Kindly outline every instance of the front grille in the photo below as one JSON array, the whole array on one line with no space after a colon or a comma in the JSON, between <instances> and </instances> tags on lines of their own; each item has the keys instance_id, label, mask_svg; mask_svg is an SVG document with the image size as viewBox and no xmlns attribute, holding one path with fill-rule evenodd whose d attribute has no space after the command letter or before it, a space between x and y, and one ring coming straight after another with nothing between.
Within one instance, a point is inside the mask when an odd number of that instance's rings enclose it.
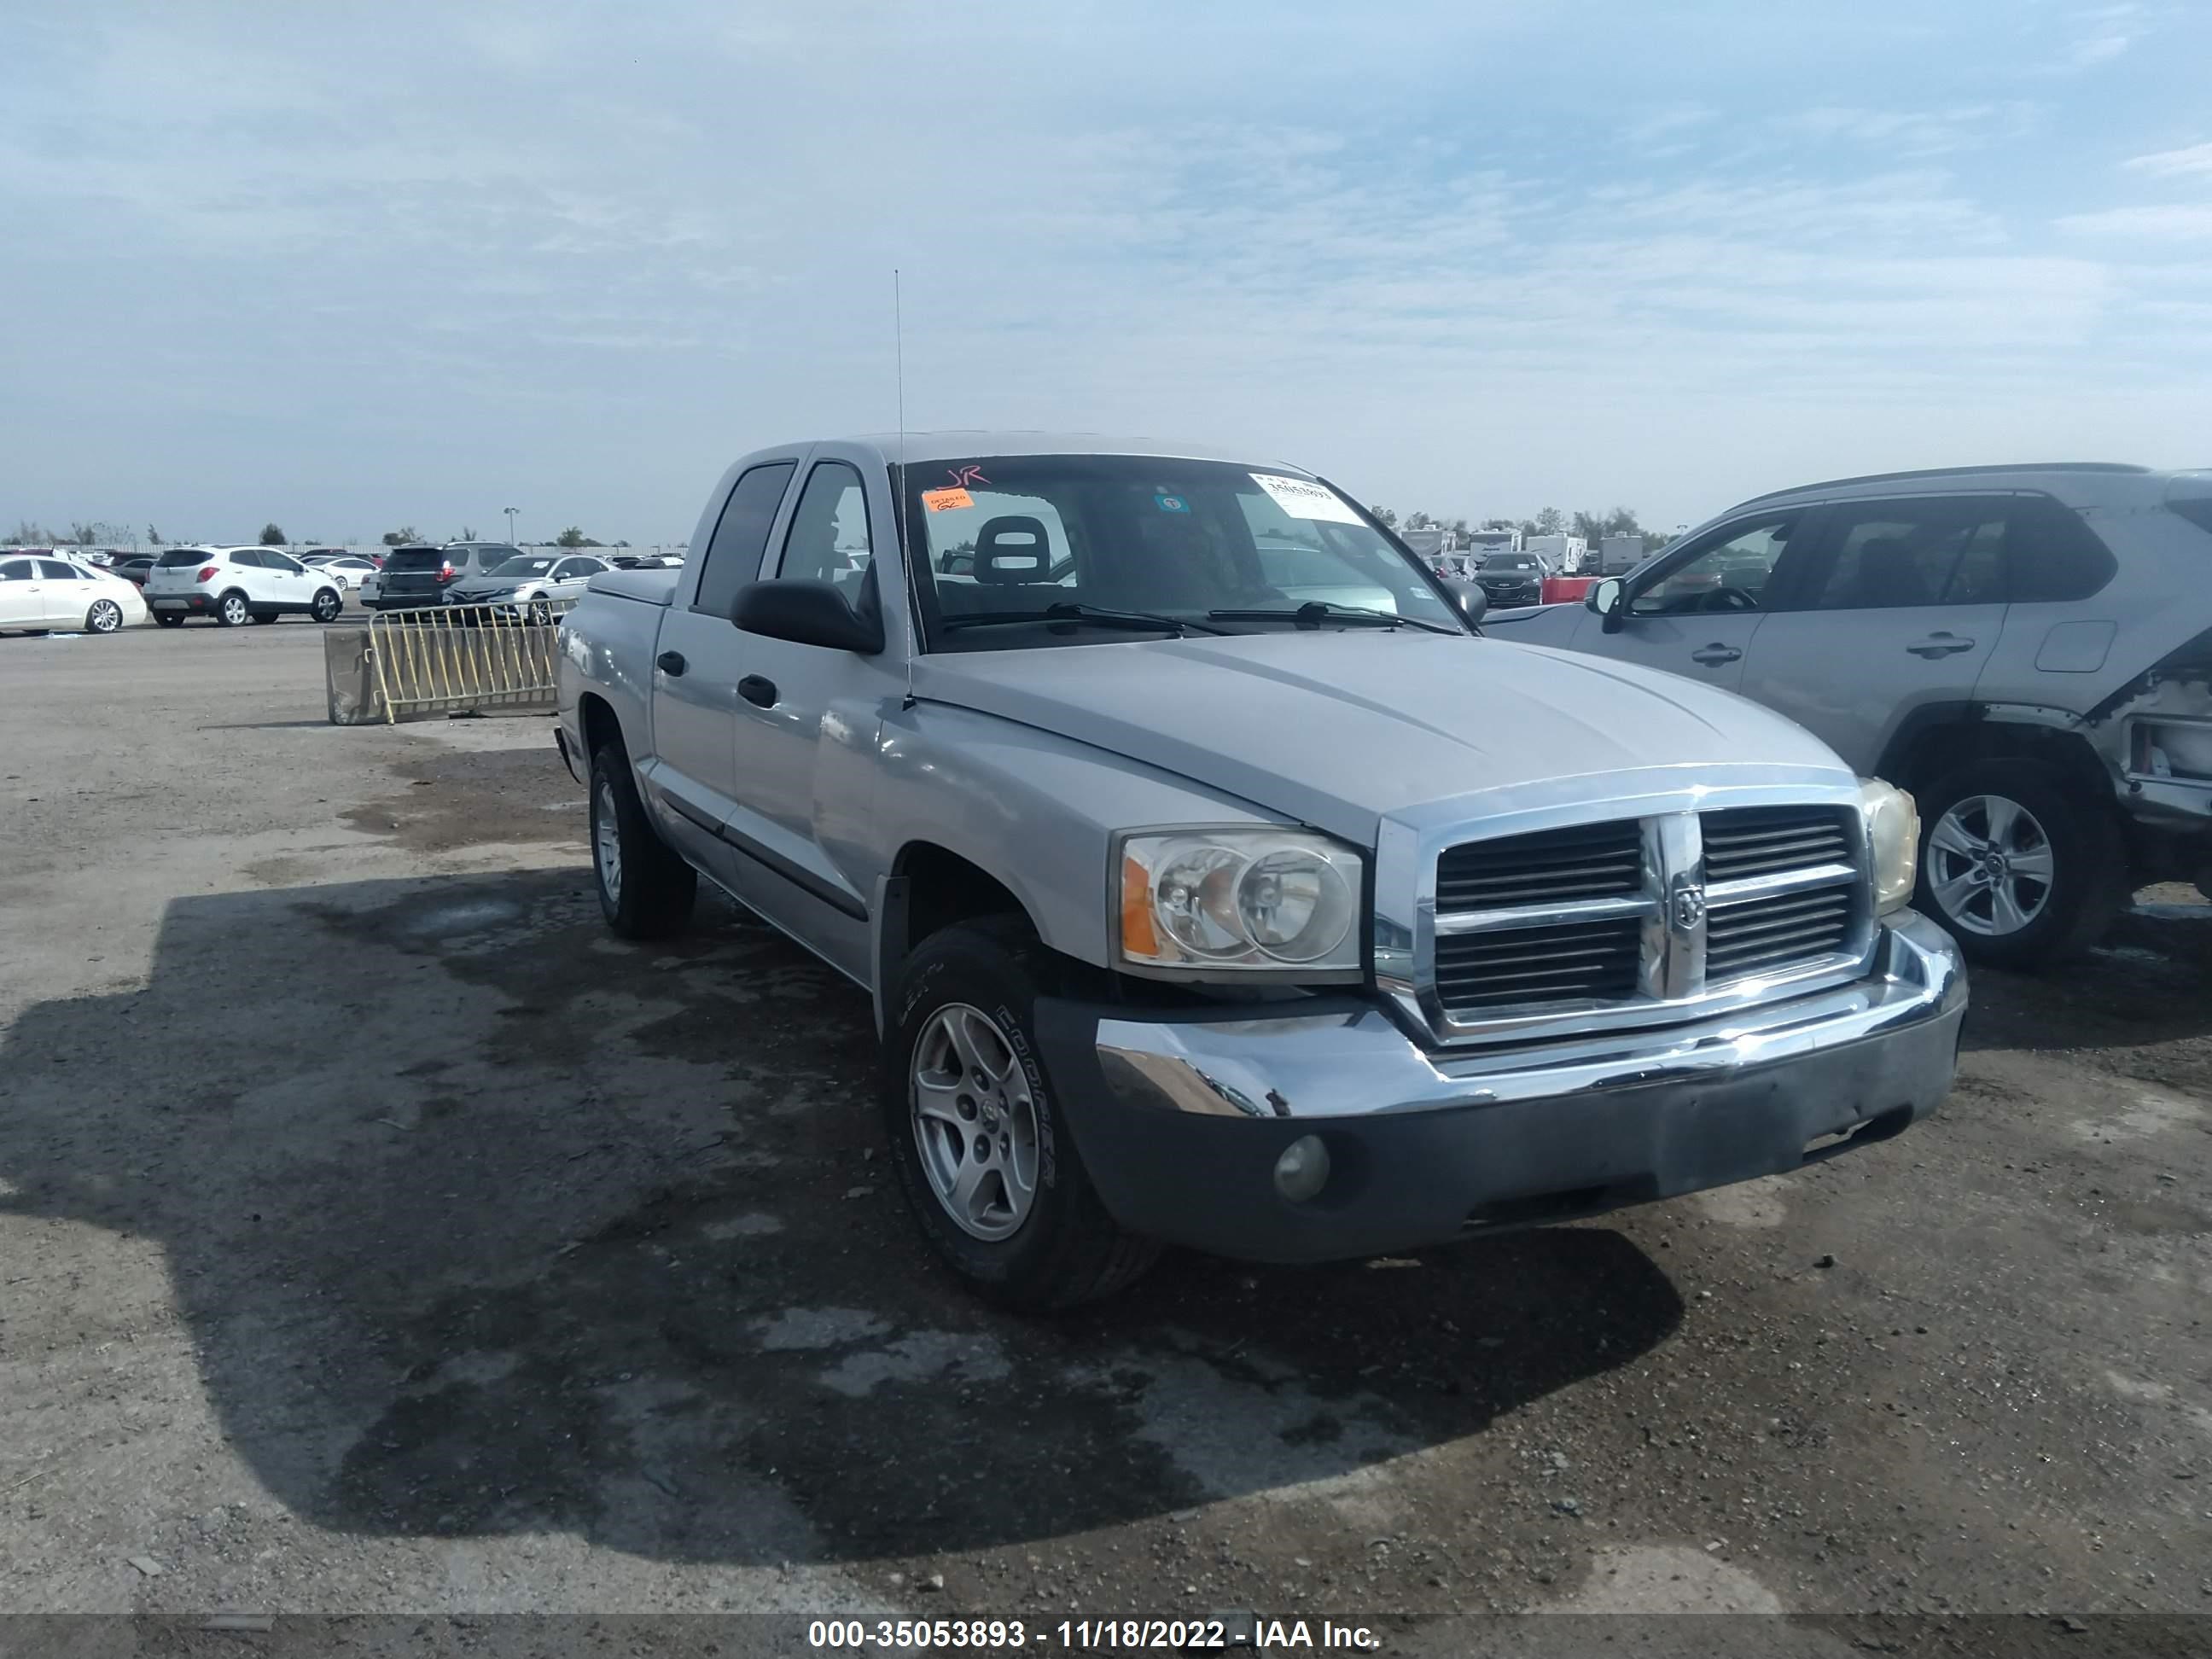
<instances>
[{"instance_id":1,"label":"front grille","mask_svg":"<svg viewBox=\"0 0 2212 1659\"><path fill-rule=\"evenodd\" d=\"M1822 864L1853 862L1844 815L1832 807L1783 806L1735 809L1705 814L1700 825L1704 842L1706 883L1710 884L1801 869Z\"/></svg>"},{"instance_id":2,"label":"front grille","mask_svg":"<svg viewBox=\"0 0 2212 1659\"><path fill-rule=\"evenodd\" d=\"M1447 850L1438 860L1437 895L1437 912L1480 910L1637 894L1644 884L1641 825L1638 820L1629 819L1462 844Z\"/></svg>"},{"instance_id":3,"label":"front grille","mask_svg":"<svg viewBox=\"0 0 2212 1659\"><path fill-rule=\"evenodd\" d=\"M1444 936L1437 940L1437 987L1443 1003L1455 1011L1492 1011L1520 1006L1585 1000L1617 1001L1636 995L1639 979L1641 920L1631 916Z\"/></svg>"},{"instance_id":4,"label":"front grille","mask_svg":"<svg viewBox=\"0 0 2212 1659\"><path fill-rule=\"evenodd\" d=\"M1850 930L1855 902L1854 890L1845 885L1780 894L1768 898L1712 909L1708 919L1706 972L1708 985L1783 969L1844 950Z\"/></svg>"},{"instance_id":5,"label":"front grille","mask_svg":"<svg viewBox=\"0 0 2212 1659\"><path fill-rule=\"evenodd\" d=\"M1806 804L1717 810L1699 815L1620 819L1461 843L1437 857L1430 982L1451 1036L1596 1029L1690 1018L1706 992L1827 966L1844 970L1866 942L1869 920L1857 817L1846 806Z\"/></svg>"}]
</instances>

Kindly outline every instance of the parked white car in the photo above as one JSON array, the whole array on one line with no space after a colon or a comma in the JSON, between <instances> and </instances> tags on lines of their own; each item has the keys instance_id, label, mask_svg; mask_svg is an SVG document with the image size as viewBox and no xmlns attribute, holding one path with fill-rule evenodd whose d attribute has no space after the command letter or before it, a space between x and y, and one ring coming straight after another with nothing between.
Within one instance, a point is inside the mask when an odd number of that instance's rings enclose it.
<instances>
[{"instance_id":1,"label":"parked white car","mask_svg":"<svg viewBox=\"0 0 2212 1659\"><path fill-rule=\"evenodd\" d=\"M173 548L161 556L149 573L143 595L157 623L165 627L180 626L189 616L210 616L224 626L273 622L280 614L304 614L327 623L342 610L343 597L332 579L270 547L238 546L223 548Z\"/></svg>"},{"instance_id":2,"label":"parked white car","mask_svg":"<svg viewBox=\"0 0 2212 1659\"><path fill-rule=\"evenodd\" d=\"M376 574L379 567L372 561L357 554L311 556L301 561L303 564L328 574L342 592L360 586L367 578Z\"/></svg>"},{"instance_id":3,"label":"parked white car","mask_svg":"<svg viewBox=\"0 0 2212 1659\"><path fill-rule=\"evenodd\" d=\"M592 576L613 568L604 559L588 555L517 554L480 575L458 580L443 592L443 602L449 605L513 606L518 612L550 602L580 598Z\"/></svg>"},{"instance_id":4,"label":"parked white car","mask_svg":"<svg viewBox=\"0 0 2212 1659\"><path fill-rule=\"evenodd\" d=\"M40 633L60 630L107 634L147 621L148 607L134 585L112 573L62 556L21 555L0 558L0 629Z\"/></svg>"}]
</instances>

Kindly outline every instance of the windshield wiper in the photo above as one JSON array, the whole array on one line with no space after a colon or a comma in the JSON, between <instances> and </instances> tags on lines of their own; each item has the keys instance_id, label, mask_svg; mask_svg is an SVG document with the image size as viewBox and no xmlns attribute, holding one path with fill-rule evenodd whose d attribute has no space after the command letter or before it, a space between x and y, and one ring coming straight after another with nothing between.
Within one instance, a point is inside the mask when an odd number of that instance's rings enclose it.
<instances>
[{"instance_id":1,"label":"windshield wiper","mask_svg":"<svg viewBox=\"0 0 2212 1659\"><path fill-rule=\"evenodd\" d=\"M1224 635L1231 631L1194 620L1141 611L1120 610L1064 600L1035 611L962 615L944 619L941 626L947 631L963 628L1045 622L1079 622L1147 631L1161 630L1181 636L1187 628L1196 628L1212 635Z\"/></svg>"},{"instance_id":2,"label":"windshield wiper","mask_svg":"<svg viewBox=\"0 0 2212 1659\"><path fill-rule=\"evenodd\" d=\"M1294 611L1272 610L1211 610L1208 617L1219 620L1270 620L1290 621L1303 628L1317 628L1327 621L1353 618L1382 621L1394 627L1401 624L1438 634L1461 635L1459 629L1407 616L1394 611L1342 605L1329 601L1312 600L1300 605Z\"/></svg>"}]
</instances>

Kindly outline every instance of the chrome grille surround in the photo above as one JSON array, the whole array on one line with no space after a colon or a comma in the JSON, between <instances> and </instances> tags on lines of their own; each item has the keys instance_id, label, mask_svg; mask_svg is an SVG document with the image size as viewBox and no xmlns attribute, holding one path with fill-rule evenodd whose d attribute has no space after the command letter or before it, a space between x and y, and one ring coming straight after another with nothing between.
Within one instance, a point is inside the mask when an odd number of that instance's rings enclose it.
<instances>
[{"instance_id":1,"label":"chrome grille surround","mask_svg":"<svg viewBox=\"0 0 2212 1659\"><path fill-rule=\"evenodd\" d=\"M1826 769L1736 764L1697 769L1656 768L1473 793L1385 817L1377 833L1373 953L1377 984L1407 1018L1446 1044L1508 1043L1694 1020L1850 981L1868 971L1876 939L1867 846L1856 780ZM1637 890L1601 897L1468 909L1452 908L1470 891L1465 879L1446 883L1447 907L1438 910L1439 860L1455 848L1633 819L1643 858ZM1453 986L1466 986L1466 950L1450 946L1440 975L1438 942L1508 931L1575 928L1557 937L1589 944L1599 922L1634 925L1638 947L1633 990L1626 996L1568 995L1518 1004L1485 995L1453 1006ZM1707 884L1704 826L1711 814L1776 808L1814 809L1824 814L1842 857L1780 870L1761 854L1770 840L1796 846L1805 834L1771 837L1759 817L1723 821L1724 829L1753 831L1718 836L1717 863L1756 873ZM1746 944L1769 928L1808 944L1809 952L1772 962ZM1717 912L1723 960L1745 966L1723 981L1709 978L1707 957Z\"/></svg>"}]
</instances>

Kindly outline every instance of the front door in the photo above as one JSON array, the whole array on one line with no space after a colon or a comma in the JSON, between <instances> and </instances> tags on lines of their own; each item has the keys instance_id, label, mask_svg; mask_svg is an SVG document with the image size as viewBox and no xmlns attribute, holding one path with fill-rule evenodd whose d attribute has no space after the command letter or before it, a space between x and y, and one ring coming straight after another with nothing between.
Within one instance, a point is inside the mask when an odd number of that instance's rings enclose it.
<instances>
[{"instance_id":1,"label":"front door","mask_svg":"<svg viewBox=\"0 0 2212 1659\"><path fill-rule=\"evenodd\" d=\"M739 860L725 835L736 805L735 756L731 734L737 715L742 640L728 617L738 591L757 576L782 498L796 466L785 460L753 467L739 477L722 507L695 577L688 571L661 623L651 672L654 754L639 770L641 784L654 798L667 832L693 860L734 891L739 887Z\"/></svg>"},{"instance_id":2,"label":"front door","mask_svg":"<svg viewBox=\"0 0 2212 1659\"><path fill-rule=\"evenodd\" d=\"M1895 732L1929 704L1966 705L2006 623L2005 550L2012 499L2001 494L1847 501L1829 506L1802 580L1794 581L1752 644L1741 690L1747 695L1809 729L1863 775L1875 773Z\"/></svg>"},{"instance_id":3,"label":"front door","mask_svg":"<svg viewBox=\"0 0 2212 1659\"><path fill-rule=\"evenodd\" d=\"M878 657L742 634L735 746L738 803L730 827L753 863L740 894L769 917L822 943L836 965L857 973L867 968L866 904L836 856L839 841L860 834L873 773L873 742L882 705L905 689ZM858 608L878 605L870 518L861 474L851 462L824 459L811 467L770 576L830 582Z\"/></svg>"},{"instance_id":4,"label":"front door","mask_svg":"<svg viewBox=\"0 0 2212 1659\"><path fill-rule=\"evenodd\" d=\"M1605 632L1602 618L1585 613L1573 639L1575 648L1673 672L1728 690L1736 690L1753 640L1765 621L1773 575L1807 519L1804 508L1751 516L1717 526L1662 560L1632 591L1613 632Z\"/></svg>"}]
</instances>

